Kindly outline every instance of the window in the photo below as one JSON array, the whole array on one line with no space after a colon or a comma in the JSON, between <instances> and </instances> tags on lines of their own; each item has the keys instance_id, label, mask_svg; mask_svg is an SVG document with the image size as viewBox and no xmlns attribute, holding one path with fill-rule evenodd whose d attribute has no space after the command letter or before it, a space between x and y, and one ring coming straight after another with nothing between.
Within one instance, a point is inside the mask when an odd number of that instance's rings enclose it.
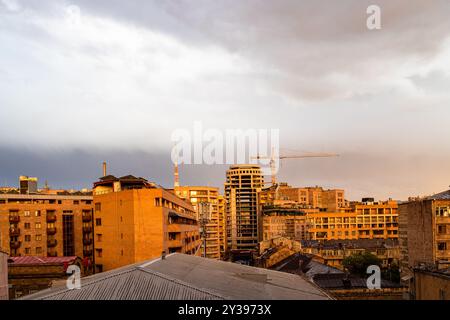
<instances>
[{"instance_id":1,"label":"window","mask_svg":"<svg viewBox=\"0 0 450 320\"><path fill-rule=\"evenodd\" d=\"M101 226L102 224L101 218L96 218L96 226Z\"/></svg>"},{"instance_id":2,"label":"window","mask_svg":"<svg viewBox=\"0 0 450 320\"><path fill-rule=\"evenodd\" d=\"M36 247L36 254L42 254L42 247Z\"/></svg>"},{"instance_id":3,"label":"window","mask_svg":"<svg viewBox=\"0 0 450 320\"><path fill-rule=\"evenodd\" d=\"M35 215L36 217L40 217L41 216L41 212L42 211L39 210L35 211Z\"/></svg>"},{"instance_id":4,"label":"window","mask_svg":"<svg viewBox=\"0 0 450 320\"><path fill-rule=\"evenodd\" d=\"M75 205L79 205L79 200L74 200L73 203Z\"/></svg>"},{"instance_id":5,"label":"window","mask_svg":"<svg viewBox=\"0 0 450 320\"><path fill-rule=\"evenodd\" d=\"M31 240L31 235L25 235L25 242L30 242Z\"/></svg>"},{"instance_id":6,"label":"window","mask_svg":"<svg viewBox=\"0 0 450 320\"><path fill-rule=\"evenodd\" d=\"M101 203L95 203L95 210L96 212L100 212L101 210Z\"/></svg>"},{"instance_id":7,"label":"window","mask_svg":"<svg viewBox=\"0 0 450 320\"><path fill-rule=\"evenodd\" d=\"M42 235L38 234L35 236L35 240L37 241L41 241L42 239Z\"/></svg>"},{"instance_id":8,"label":"window","mask_svg":"<svg viewBox=\"0 0 450 320\"><path fill-rule=\"evenodd\" d=\"M438 242L438 250L441 251L447 250L447 246L446 242Z\"/></svg>"},{"instance_id":9,"label":"window","mask_svg":"<svg viewBox=\"0 0 450 320\"><path fill-rule=\"evenodd\" d=\"M41 223L40 222L36 222L35 224L35 228L37 229L41 229Z\"/></svg>"},{"instance_id":10,"label":"window","mask_svg":"<svg viewBox=\"0 0 450 320\"><path fill-rule=\"evenodd\" d=\"M97 257L102 257L102 249L96 249Z\"/></svg>"},{"instance_id":11,"label":"window","mask_svg":"<svg viewBox=\"0 0 450 320\"><path fill-rule=\"evenodd\" d=\"M24 216L26 217L30 217L30 211L24 211Z\"/></svg>"},{"instance_id":12,"label":"window","mask_svg":"<svg viewBox=\"0 0 450 320\"><path fill-rule=\"evenodd\" d=\"M102 242L102 234L97 234L97 242Z\"/></svg>"},{"instance_id":13,"label":"window","mask_svg":"<svg viewBox=\"0 0 450 320\"><path fill-rule=\"evenodd\" d=\"M31 248L25 248L25 254L31 254Z\"/></svg>"},{"instance_id":14,"label":"window","mask_svg":"<svg viewBox=\"0 0 450 320\"><path fill-rule=\"evenodd\" d=\"M30 229L31 227L30 223L25 223L24 226L25 229Z\"/></svg>"}]
</instances>

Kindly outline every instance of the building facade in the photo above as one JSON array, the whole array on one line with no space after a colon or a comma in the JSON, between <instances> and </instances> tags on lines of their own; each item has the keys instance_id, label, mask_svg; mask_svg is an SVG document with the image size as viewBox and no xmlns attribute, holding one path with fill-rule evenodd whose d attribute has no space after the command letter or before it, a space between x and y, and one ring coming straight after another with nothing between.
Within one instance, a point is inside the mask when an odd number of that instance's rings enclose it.
<instances>
[{"instance_id":1,"label":"building facade","mask_svg":"<svg viewBox=\"0 0 450 320\"><path fill-rule=\"evenodd\" d=\"M208 258L217 259L223 259L225 238L224 227L224 211L223 198L219 194L219 188L202 186L176 186L174 189L175 194L179 197L190 202L193 206L197 214L197 220L201 218L200 213L206 209L209 210L209 215L207 223L205 225L205 232L206 238L202 244L202 255Z\"/></svg>"},{"instance_id":2,"label":"building facade","mask_svg":"<svg viewBox=\"0 0 450 320\"><path fill-rule=\"evenodd\" d=\"M23 257L16 257L10 258L8 263L9 293L10 299L15 299L52 287L55 282L66 281L70 275L67 271L70 266L77 266L80 271L80 277L85 276L89 272L79 257L40 257L27 256Z\"/></svg>"},{"instance_id":3,"label":"building facade","mask_svg":"<svg viewBox=\"0 0 450 320\"><path fill-rule=\"evenodd\" d=\"M310 239L314 240L359 239L398 239L398 203L390 200L381 202L370 202L355 203L348 209L335 212L323 212L308 214L308 218Z\"/></svg>"},{"instance_id":4,"label":"building facade","mask_svg":"<svg viewBox=\"0 0 450 320\"><path fill-rule=\"evenodd\" d=\"M8 288L8 266L7 262L8 258L8 254L7 253L0 250L0 300L7 300L9 299Z\"/></svg>"},{"instance_id":5,"label":"building facade","mask_svg":"<svg viewBox=\"0 0 450 320\"><path fill-rule=\"evenodd\" d=\"M302 205L294 204L284 204L282 205L266 205L262 207L263 214L262 217L263 224L262 241L265 241L280 237L283 237L298 241L309 239L306 210Z\"/></svg>"},{"instance_id":6,"label":"building facade","mask_svg":"<svg viewBox=\"0 0 450 320\"><path fill-rule=\"evenodd\" d=\"M345 191L341 189L332 189L326 190L321 187L313 187L293 188L286 184L281 184L278 191L279 197L282 199L294 201L300 204L305 206L309 206L313 208L318 208L323 209L327 211L335 212L342 208L346 207L347 203L345 199Z\"/></svg>"},{"instance_id":7,"label":"building facade","mask_svg":"<svg viewBox=\"0 0 450 320\"><path fill-rule=\"evenodd\" d=\"M432 265L438 267L442 265L443 268L450 266L450 190L428 197L421 199L416 199L400 204L399 209L399 214L401 218L401 224L400 228L402 233L401 243L402 257L402 274L405 276L412 275L413 269L420 265Z\"/></svg>"},{"instance_id":8,"label":"building facade","mask_svg":"<svg viewBox=\"0 0 450 320\"><path fill-rule=\"evenodd\" d=\"M415 300L450 300L450 269L442 270L429 270L422 268L415 268L413 271L413 276L414 280L412 288L411 297L414 297Z\"/></svg>"},{"instance_id":9,"label":"building facade","mask_svg":"<svg viewBox=\"0 0 450 320\"><path fill-rule=\"evenodd\" d=\"M165 253L171 253L200 254L201 241L199 231L199 227L194 208L190 203L178 197L171 191L160 188L144 179L131 176L117 178L110 175L102 178L94 184L94 197L95 263L97 272L109 270L148 259L158 257Z\"/></svg>"},{"instance_id":10,"label":"building facade","mask_svg":"<svg viewBox=\"0 0 450 320\"><path fill-rule=\"evenodd\" d=\"M225 190L226 208L226 229L227 247L229 251L253 250L257 249L260 225L262 222L258 213L258 194L264 186L264 180L259 166L255 165L237 165L230 167L226 174Z\"/></svg>"},{"instance_id":11,"label":"building facade","mask_svg":"<svg viewBox=\"0 0 450 320\"><path fill-rule=\"evenodd\" d=\"M8 193L0 194L0 247L9 249L9 253L11 257L26 256L46 256L51 257L76 256L93 261L93 227L92 223L93 199L89 193L70 193L66 192L58 194L14 194Z\"/></svg>"}]
</instances>

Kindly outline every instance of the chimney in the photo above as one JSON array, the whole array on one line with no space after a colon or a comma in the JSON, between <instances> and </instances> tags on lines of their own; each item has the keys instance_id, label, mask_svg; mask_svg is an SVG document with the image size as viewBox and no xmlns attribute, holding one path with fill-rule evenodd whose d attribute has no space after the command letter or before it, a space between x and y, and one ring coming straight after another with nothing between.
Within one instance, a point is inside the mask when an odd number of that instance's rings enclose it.
<instances>
[{"instance_id":1,"label":"chimney","mask_svg":"<svg viewBox=\"0 0 450 320\"><path fill-rule=\"evenodd\" d=\"M102 165L103 169L103 176L104 178L107 174L107 166L106 162L103 162L103 167Z\"/></svg>"}]
</instances>

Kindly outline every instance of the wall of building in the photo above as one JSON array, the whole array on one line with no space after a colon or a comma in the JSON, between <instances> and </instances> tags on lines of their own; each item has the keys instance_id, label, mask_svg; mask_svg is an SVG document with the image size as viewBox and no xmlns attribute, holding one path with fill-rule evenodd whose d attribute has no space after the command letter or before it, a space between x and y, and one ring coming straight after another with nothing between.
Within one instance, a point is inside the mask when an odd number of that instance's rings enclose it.
<instances>
[{"instance_id":1,"label":"wall of building","mask_svg":"<svg viewBox=\"0 0 450 320\"><path fill-rule=\"evenodd\" d=\"M9 296L8 295L8 263L7 265L8 254L5 252L0 251L0 300L8 300Z\"/></svg>"},{"instance_id":2,"label":"wall of building","mask_svg":"<svg viewBox=\"0 0 450 320\"><path fill-rule=\"evenodd\" d=\"M171 192L158 188L145 188L98 194L94 194L94 200L95 210L94 215L95 225L94 229L95 237L95 262L97 266L97 271L104 271L161 256L163 251L167 253L176 252L191 254L197 253L200 243L199 228L193 206L184 201Z\"/></svg>"},{"instance_id":3,"label":"wall of building","mask_svg":"<svg viewBox=\"0 0 450 320\"><path fill-rule=\"evenodd\" d=\"M32 195L0 194L0 247L7 248L10 256L62 256L66 255L84 257L92 259L93 244L86 240L92 239L92 196L50 195L44 195L40 194ZM73 243L70 237L65 235L63 221L65 215L73 218ZM67 252L68 243L73 244L74 252Z\"/></svg>"},{"instance_id":4,"label":"wall of building","mask_svg":"<svg viewBox=\"0 0 450 320\"><path fill-rule=\"evenodd\" d=\"M450 300L450 274L444 275L435 272L421 271L416 270L414 273L414 294L416 300Z\"/></svg>"}]
</instances>

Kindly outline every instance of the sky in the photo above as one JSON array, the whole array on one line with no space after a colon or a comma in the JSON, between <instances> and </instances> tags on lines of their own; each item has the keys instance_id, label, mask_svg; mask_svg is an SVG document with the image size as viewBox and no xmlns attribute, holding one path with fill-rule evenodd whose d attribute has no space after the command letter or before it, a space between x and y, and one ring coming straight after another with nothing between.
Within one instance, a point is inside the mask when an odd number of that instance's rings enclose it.
<instances>
[{"instance_id":1,"label":"sky","mask_svg":"<svg viewBox=\"0 0 450 320\"><path fill-rule=\"evenodd\" d=\"M411 0L275 1L253 0L238 1L216 0L92 1L0 0L0 185L17 185L18 175L38 176L42 185L46 179L51 187L76 188L91 187L101 174L101 162L108 161L108 173L117 175L134 174L168 187L172 186L171 134L178 129L192 130L195 121L201 121L203 127L220 130L235 129L280 129L280 153L324 152L339 153L339 158L282 160L278 179L294 186L323 186L327 188L343 188L351 201L370 195L378 199L405 199L409 196L426 195L448 189L450 182L450 2L446 0ZM223 187L226 165L181 165L180 183ZM381 8L381 30L369 30L366 25L367 7L375 3Z\"/></svg>"}]
</instances>

